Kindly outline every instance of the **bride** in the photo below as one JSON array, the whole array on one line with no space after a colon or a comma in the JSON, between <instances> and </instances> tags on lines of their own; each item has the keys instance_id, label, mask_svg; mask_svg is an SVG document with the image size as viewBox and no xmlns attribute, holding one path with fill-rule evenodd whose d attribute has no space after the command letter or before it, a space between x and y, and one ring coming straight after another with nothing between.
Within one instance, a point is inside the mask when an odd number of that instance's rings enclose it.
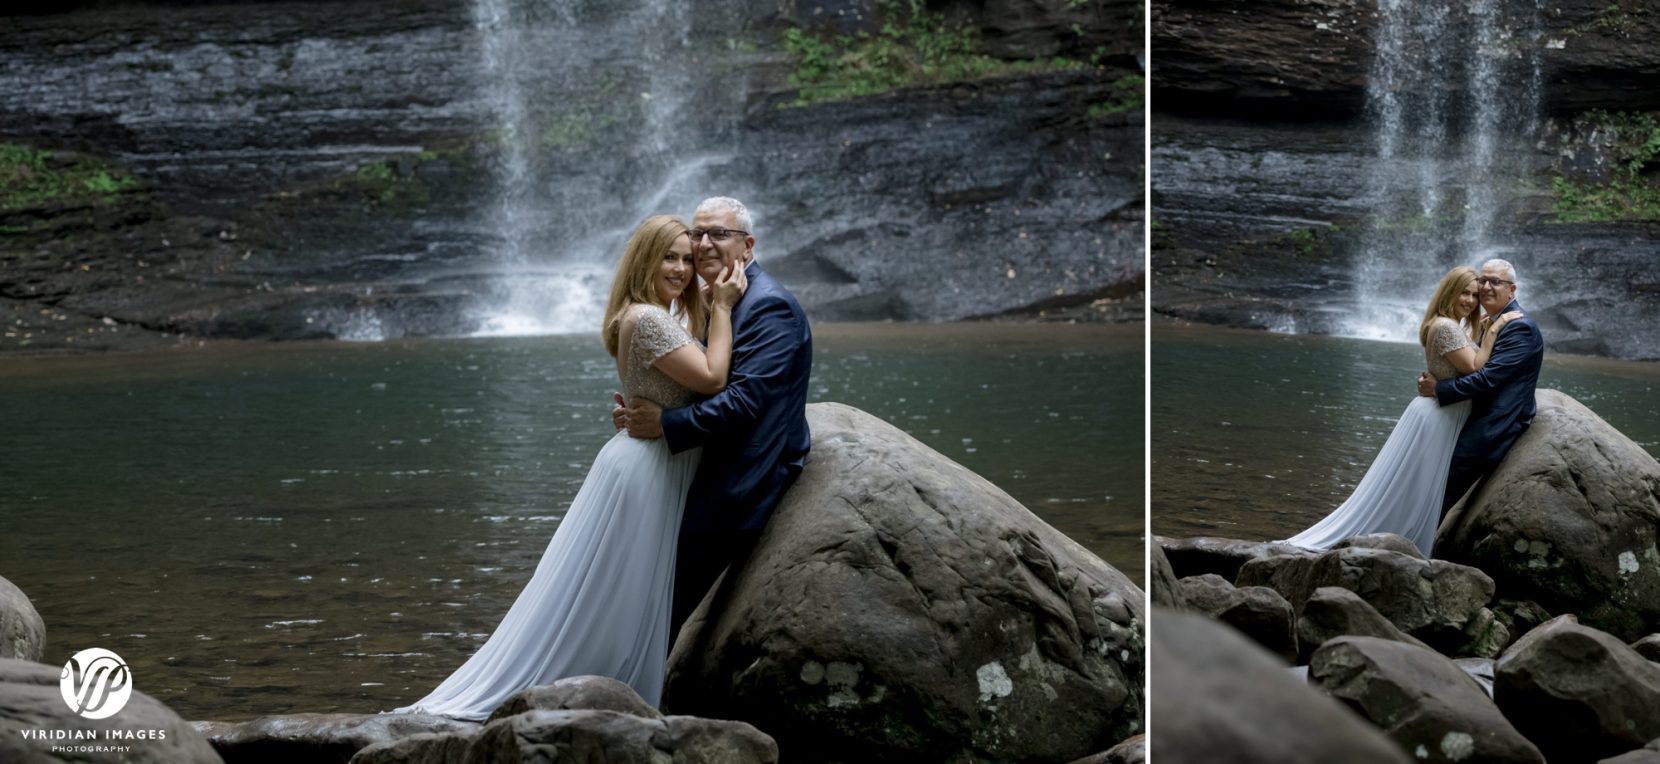
<instances>
[{"instance_id":1,"label":"bride","mask_svg":"<svg viewBox=\"0 0 1660 764\"><path fill-rule=\"evenodd\" d=\"M1470 412L1469 400L1441 407L1434 397L1415 396L1400 418L1387 441L1349 498L1321 521L1285 542L1313 549L1327 549L1347 537L1390 531L1412 540L1427 558L1431 553L1453 451L1461 429ZM1429 371L1437 380L1472 373L1486 364L1503 324L1521 317L1521 312L1506 313L1494 321L1477 342L1475 335L1479 288L1475 269L1461 265L1448 272L1437 285L1420 326L1419 337Z\"/></svg>"},{"instance_id":2,"label":"bride","mask_svg":"<svg viewBox=\"0 0 1660 764\"><path fill-rule=\"evenodd\" d=\"M392 713L425 713L467 720L484 720L514 692L572 675L603 675L625 682L652 706L659 704L670 637L669 624L677 536L688 489L701 455L698 448L671 455L663 439L639 440L619 431L601 450L531 578L494 633L477 652L427 696ZM705 297L698 287L687 225L669 215L646 219L629 238L615 278L601 330L606 349L616 360L624 395L649 399L666 409L690 404L696 395L711 395L726 387L732 344L731 311L748 284L741 267L722 272ZM707 350L702 348L687 327L702 327L707 320Z\"/></svg>"}]
</instances>

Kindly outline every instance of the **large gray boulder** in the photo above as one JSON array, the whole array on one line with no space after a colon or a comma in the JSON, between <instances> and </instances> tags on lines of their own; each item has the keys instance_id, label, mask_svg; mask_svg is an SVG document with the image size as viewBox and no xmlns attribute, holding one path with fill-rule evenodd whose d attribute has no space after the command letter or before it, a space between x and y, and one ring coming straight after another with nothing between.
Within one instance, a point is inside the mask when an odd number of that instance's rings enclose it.
<instances>
[{"instance_id":1,"label":"large gray boulder","mask_svg":"<svg viewBox=\"0 0 1660 764\"><path fill-rule=\"evenodd\" d=\"M39 661L45 656L46 634L44 622L26 595L6 578L0 576L0 657L33 662Z\"/></svg>"},{"instance_id":2,"label":"large gray boulder","mask_svg":"<svg viewBox=\"0 0 1660 764\"><path fill-rule=\"evenodd\" d=\"M1298 663L1307 664L1315 650L1328 641L1341 636L1356 636L1380 638L1431 649L1423 642L1402 631L1357 594L1341 587L1322 587L1315 590L1304 604L1297 620L1296 627L1299 646Z\"/></svg>"},{"instance_id":3,"label":"large gray boulder","mask_svg":"<svg viewBox=\"0 0 1660 764\"><path fill-rule=\"evenodd\" d=\"M1297 660L1298 648L1294 617L1290 604L1275 590L1260 586L1236 587L1214 573L1180 579L1183 596L1190 609L1210 616L1238 630L1277 656L1289 662Z\"/></svg>"},{"instance_id":4,"label":"large gray boulder","mask_svg":"<svg viewBox=\"0 0 1660 764\"><path fill-rule=\"evenodd\" d=\"M203 730L214 747L228 764L271 763L297 761L346 763L359 751L370 746L420 734L475 734L481 725L436 716L413 714L331 714L303 713L288 715L271 715L232 725L198 721L197 728Z\"/></svg>"},{"instance_id":5,"label":"large gray boulder","mask_svg":"<svg viewBox=\"0 0 1660 764\"><path fill-rule=\"evenodd\" d=\"M679 716L652 718L609 710L549 710L537 709L499 719L474 732L418 735L365 748L349 761L353 764L509 764L551 762L571 762L575 764L777 764L780 752L773 740L746 723Z\"/></svg>"},{"instance_id":6,"label":"large gray boulder","mask_svg":"<svg viewBox=\"0 0 1660 764\"><path fill-rule=\"evenodd\" d=\"M122 709L105 719L91 720L73 712L65 702L60 687L61 667L0 657L0 761L9 764L45 764L49 762L117 760L137 764L217 764L221 760L207 740L188 723L162 703L135 689ZM52 747L119 746L130 749L124 752L52 752ZM65 731L70 739L32 739L23 737L24 731ZM91 733L92 739L72 739L80 733ZM162 739L151 739L153 729L160 732ZM136 737L109 739L110 735L132 735Z\"/></svg>"},{"instance_id":7,"label":"large gray boulder","mask_svg":"<svg viewBox=\"0 0 1660 764\"><path fill-rule=\"evenodd\" d=\"M663 705L668 711L747 721L775 737L789 760L948 761L1070 760L1106 749L1142 729L1144 593L1121 573L1040 520L995 486L888 424L844 404L813 404L806 407L815 442L804 472L774 515L745 566L706 599L682 632L671 657Z\"/></svg>"},{"instance_id":8,"label":"large gray boulder","mask_svg":"<svg viewBox=\"0 0 1660 764\"><path fill-rule=\"evenodd\" d=\"M1298 610L1319 587L1337 586L1354 592L1402 630L1445 654L1485 657L1496 655L1505 641L1491 611L1485 607L1493 595L1493 581L1478 569L1438 560L1428 560L1385 549L1353 547L1330 550L1313 559L1281 555L1253 560L1243 565L1236 583L1241 586L1264 585L1279 591Z\"/></svg>"},{"instance_id":9,"label":"large gray boulder","mask_svg":"<svg viewBox=\"0 0 1660 764\"><path fill-rule=\"evenodd\" d=\"M1545 760L1537 748L1510 724L1480 685L1452 661L1424 647L1372 637L1338 637L1318 648L1309 666L1310 680L1360 713L1420 761L1450 763L1470 760L1493 764L1543 764Z\"/></svg>"},{"instance_id":10,"label":"large gray boulder","mask_svg":"<svg viewBox=\"0 0 1660 764\"><path fill-rule=\"evenodd\" d=\"M1229 628L1200 615L1156 609L1151 622L1150 673L1153 730L1152 757L1158 764L1258 764L1262 762L1344 762L1348 764L1403 763L1412 761L1397 745L1336 701L1293 677L1284 663Z\"/></svg>"},{"instance_id":11,"label":"large gray boulder","mask_svg":"<svg viewBox=\"0 0 1660 764\"><path fill-rule=\"evenodd\" d=\"M1527 735L1551 761L1589 761L1621 754L1639 747L1660 736L1660 669L1614 636L1580 624L1571 615L1558 617L1523 636L1500 658L1495 669L1494 699L1503 713Z\"/></svg>"},{"instance_id":12,"label":"large gray boulder","mask_svg":"<svg viewBox=\"0 0 1660 764\"><path fill-rule=\"evenodd\" d=\"M1660 464L1640 447L1572 398L1553 390L1539 390L1537 416L1486 483L1443 530L1435 545L1437 556L1481 568L1493 578L1502 597L1535 601L1551 613L1576 613L1583 623L1629 641L1660 630L1660 553L1655 546L1660 529Z\"/></svg>"}]
</instances>

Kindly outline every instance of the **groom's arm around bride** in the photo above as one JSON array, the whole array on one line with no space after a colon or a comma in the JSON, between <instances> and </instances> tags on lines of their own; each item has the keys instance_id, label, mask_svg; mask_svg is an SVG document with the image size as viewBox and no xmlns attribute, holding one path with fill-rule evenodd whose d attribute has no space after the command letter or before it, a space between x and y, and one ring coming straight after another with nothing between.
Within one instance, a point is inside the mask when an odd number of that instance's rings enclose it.
<instances>
[{"instance_id":1,"label":"groom's arm around bride","mask_svg":"<svg viewBox=\"0 0 1660 764\"><path fill-rule=\"evenodd\" d=\"M1420 393L1435 397L1442 407L1469 399L1473 407L1457 441L1450 467L1441 513L1443 517L1478 480L1491 473L1531 422L1536 410L1534 394L1543 358L1544 340L1532 317L1524 313L1523 317L1503 324L1487 363L1472 373L1431 383L1420 381ZM1523 310L1513 298L1516 289L1514 268L1502 261L1489 261L1482 269L1487 291L1482 301L1490 316Z\"/></svg>"},{"instance_id":2,"label":"groom's arm around bride","mask_svg":"<svg viewBox=\"0 0 1660 764\"><path fill-rule=\"evenodd\" d=\"M796 298L754 261L747 209L733 199L705 200L694 217L694 245L701 274L707 261L718 272L720 261L744 266L749 287L732 311L733 352L729 382L722 392L693 405L657 412L650 406L629 406L629 434L640 438L661 435L672 452L702 447L701 462L689 492L680 530L676 564L671 640L720 574L729 564L742 564L768 518L803 467L811 441L805 414L812 350L810 325Z\"/></svg>"}]
</instances>

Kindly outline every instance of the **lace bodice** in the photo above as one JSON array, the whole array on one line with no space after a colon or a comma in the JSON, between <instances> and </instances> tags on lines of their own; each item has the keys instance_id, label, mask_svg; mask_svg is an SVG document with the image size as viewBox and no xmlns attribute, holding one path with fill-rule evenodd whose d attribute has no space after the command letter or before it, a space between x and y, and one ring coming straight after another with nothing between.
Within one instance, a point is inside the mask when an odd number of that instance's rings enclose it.
<instances>
[{"instance_id":1,"label":"lace bodice","mask_svg":"<svg viewBox=\"0 0 1660 764\"><path fill-rule=\"evenodd\" d=\"M1425 347L1427 370L1438 380L1460 376L1457 370L1445 357L1446 353L1472 344L1462 327L1452 319L1444 317L1438 317L1432 320Z\"/></svg>"},{"instance_id":2,"label":"lace bodice","mask_svg":"<svg viewBox=\"0 0 1660 764\"><path fill-rule=\"evenodd\" d=\"M627 356L622 366L621 380L625 397L641 397L655 402L666 409L688 405L696 399L695 394L652 366L656 360L686 344L702 346L676 319L659 305L636 304L627 310L636 323L628 346L622 350Z\"/></svg>"}]
</instances>

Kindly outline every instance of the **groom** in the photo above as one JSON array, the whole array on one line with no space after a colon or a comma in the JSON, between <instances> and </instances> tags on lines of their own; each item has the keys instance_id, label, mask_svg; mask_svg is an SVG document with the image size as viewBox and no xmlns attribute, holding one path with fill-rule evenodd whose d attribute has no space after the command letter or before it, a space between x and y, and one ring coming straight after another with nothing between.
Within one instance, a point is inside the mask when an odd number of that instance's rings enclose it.
<instances>
[{"instance_id":1,"label":"groom","mask_svg":"<svg viewBox=\"0 0 1660 764\"><path fill-rule=\"evenodd\" d=\"M1544 344L1541 333L1530 315L1503 324L1486 365L1472 373L1438 382L1426 373L1419 377L1419 394L1436 398L1441 406L1471 399L1472 410L1460 433L1451 462L1441 513L1442 519L1471 486L1491 472L1532 421L1536 411L1535 388L1542 363ZM1483 332L1500 314L1523 310L1514 297L1519 285L1514 267L1506 260L1492 259L1483 264L1477 281L1479 301L1485 315L1480 326Z\"/></svg>"},{"instance_id":2,"label":"groom","mask_svg":"<svg viewBox=\"0 0 1660 764\"><path fill-rule=\"evenodd\" d=\"M665 411L650 401L635 399L614 414L633 438L663 438L673 454L702 446L701 462L690 488L679 534L670 637L670 643L721 572L730 565L742 565L769 516L802 469L811 443L805 411L812 352L809 321L793 295L755 263L753 227L748 209L736 199L717 197L704 200L695 211L691 236L697 271L705 284L713 283L727 265L744 267L749 287L732 312L733 338L731 370L725 390L699 403Z\"/></svg>"}]
</instances>

